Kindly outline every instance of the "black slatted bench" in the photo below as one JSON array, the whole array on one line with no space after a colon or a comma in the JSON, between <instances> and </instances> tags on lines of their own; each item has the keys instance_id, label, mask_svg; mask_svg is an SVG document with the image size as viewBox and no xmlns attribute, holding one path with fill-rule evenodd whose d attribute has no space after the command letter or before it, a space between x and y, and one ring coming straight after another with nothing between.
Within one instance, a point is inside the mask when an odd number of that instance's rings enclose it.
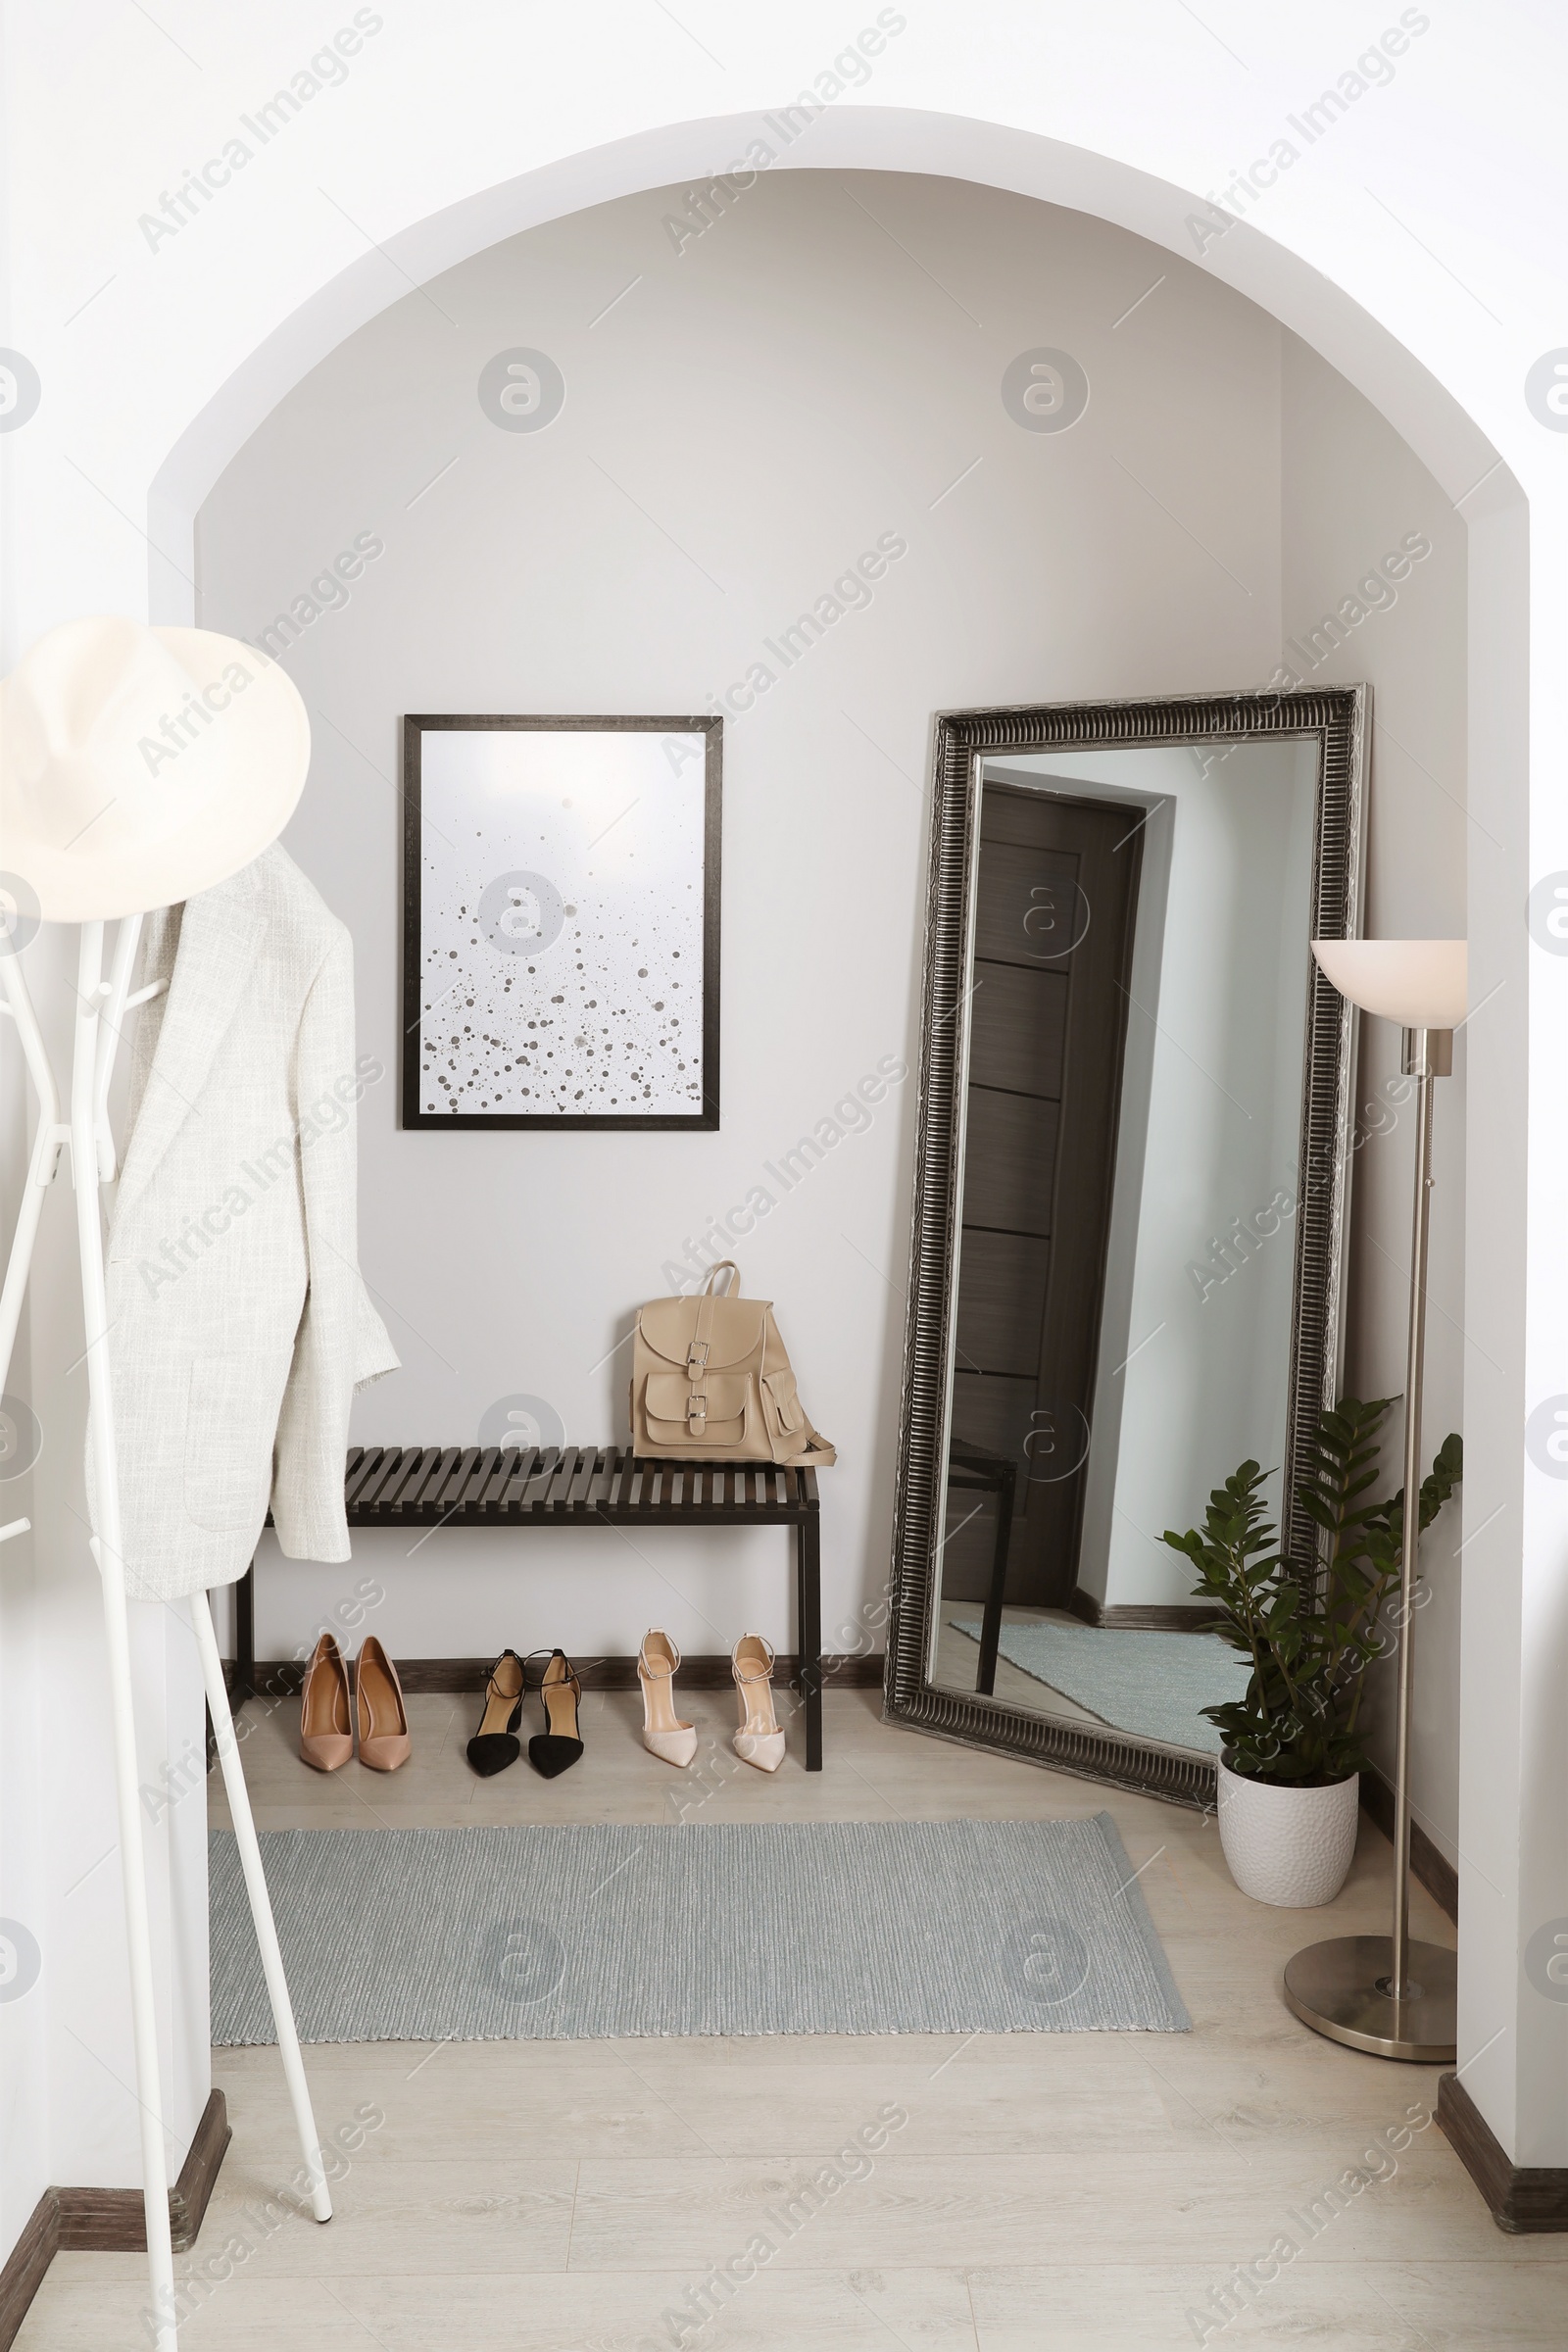
<instances>
[{"instance_id":1,"label":"black slatted bench","mask_svg":"<svg viewBox=\"0 0 1568 2352\"><path fill-rule=\"evenodd\" d=\"M815 1468L638 1460L627 1447L484 1448L480 1447L352 1447L346 1463L346 1515L351 1527L619 1528L652 1530L718 1526L783 1526L795 1528L799 1667L807 1730L807 1770L819 1771L822 1765L819 1500ZM254 1562L236 1590L235 1701L256 1689Z\"/></svg>"}]
</instances>

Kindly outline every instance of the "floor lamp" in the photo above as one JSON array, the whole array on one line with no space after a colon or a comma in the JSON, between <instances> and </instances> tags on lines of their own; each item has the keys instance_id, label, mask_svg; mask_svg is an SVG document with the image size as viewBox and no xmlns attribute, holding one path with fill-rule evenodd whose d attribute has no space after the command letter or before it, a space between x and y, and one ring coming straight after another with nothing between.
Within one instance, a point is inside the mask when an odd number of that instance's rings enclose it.
<instances>
[{"instance_id":1,"label":"floor lamp","mask_svg":"<svg viewBox=\"0 0 1568 2352\"><path fill-rule=\"evenodd\" d=\"M121 919L108 977L104 971L105 923L80 924L70 1116L62 1118L59 1097L21 961L0 930L0 1003L16 1026L38 1104L38 1125L0 1298L0 1391L5 1386L44 1199L65 1153L73 1180L87 1349L90 1427L97 1478L99 1533L90 1542L102 1588L111 1695L122 1885L127 1941L155 2352L177 2352L177 2314L138 1778L105 1296L102 1189L117 1173L107 1104L116 1052L127 1013L165 986L162 981L134 994L129 985L142 917ZM207 1596L197 1592L188 1606L288 2088L317 2221L330 2220L332 2207ZM27 1521L0 1528L0 1543L26 1531Z\"/></svg>"},{"instance_id":2,"label":"floor lamp","mask_svg":"<svg viewBox=\"0 0 1568 2352\"><path fill-rule=\"evenodd\" d=\"M1452 1071L1452 1035L1467 1009L1467 949L1464 940L1312 942L1313 953L1330 984L1360 1010L1394 1020L1403 1027L1402 1072L1416 1080L1414 1200L1406 1374L1399 1644L1397 1664L1393 1914L1391 1935L1339 1937L1303 1948L1285 1971L1285 1999L1296 2016L1318 2033L1355 2048L1391 2059L1444 2064L1456 2058L1456 1954L1409 1935L1409 1780L1414 1590L1419 1537L1420 1441L1425 1325L1434 1080Z\"/></svg>"}]
</instances>

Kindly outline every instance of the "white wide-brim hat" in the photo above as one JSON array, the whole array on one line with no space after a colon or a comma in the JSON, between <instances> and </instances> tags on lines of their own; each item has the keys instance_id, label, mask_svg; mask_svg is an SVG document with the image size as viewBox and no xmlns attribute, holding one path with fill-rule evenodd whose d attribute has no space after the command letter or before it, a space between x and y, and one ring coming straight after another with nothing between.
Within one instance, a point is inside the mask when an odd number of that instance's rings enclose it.
<instances>
[{"instance_id":1,"label":"white wide-brim hat","mask_svg":"<svg viewBox=\"0 0 1568 2352\"><path fill-rule=\"evenodd\" d=\"M180 902L239 872L276 839L301 796L310 760L310 725L300 694L283 669L246 643L206 630L145 626L121 616L96 616L62 623L38 639L0 687L0 864L8 897L43 920L105 920Z\"/></svg>"}]
</instances>

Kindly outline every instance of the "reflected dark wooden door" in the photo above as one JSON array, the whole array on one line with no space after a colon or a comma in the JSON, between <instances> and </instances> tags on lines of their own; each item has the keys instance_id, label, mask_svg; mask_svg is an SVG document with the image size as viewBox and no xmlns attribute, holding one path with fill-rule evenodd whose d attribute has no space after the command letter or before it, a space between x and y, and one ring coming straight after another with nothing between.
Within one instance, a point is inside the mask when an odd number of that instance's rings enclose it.
<instances>
[{"instance_id":1,"label":"reflected dark wooden door","mask_svg":"<svg viewBox=\"0 0 1568 2352\"><path fill-rule=\"evenodd\" d=\"M1014 1603L1064 1605L1073 1591L1106 1251L1128 1001L1126 994L1142 840L1138 810L987 783L982 806L956 1324L954 1437L1009 1456L1019 1466L1005 1597ZM946 1598L981 1597L991 1582L995 1505L953 1490L942 1586Z\"/></svg>"}]
</instances>

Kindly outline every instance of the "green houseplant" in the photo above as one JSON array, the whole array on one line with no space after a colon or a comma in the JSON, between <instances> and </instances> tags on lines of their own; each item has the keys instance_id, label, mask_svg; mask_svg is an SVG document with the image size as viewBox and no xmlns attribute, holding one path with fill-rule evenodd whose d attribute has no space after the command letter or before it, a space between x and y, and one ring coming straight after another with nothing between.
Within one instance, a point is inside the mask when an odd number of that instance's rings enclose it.
<instances>
[{"instance_id":1,"label":"green houseplant","mask_svg":"<svg viewBox=\"0 0 1568 2352\"><path fill-rule=\"evenodd\" d=\"M1195 1594L1216 1604L1215 1631L1252 1662L1252 1676L1244 1699L1202 1710L1223 1734L1227 1763L1236 1772L1278 1783L1323 1785L1364 1768L1366 1759L1358 1721L1365 1670L1388 1644L1381 1614L1399 1582L1404 1501L1402 1490L1380 1501L1367 1498L1378 1480L1381 1427L1396 1400L1347 1397L1321 1418L1298 1495L1328 1540L1322 1564L1290 1562L1279 1550L1260 1492L1269 1474L1247 1461L1210 1497L1203 1531L1165 1532L1163 1542L1187 1555L1198 1573ZM1445 1441L1420 1491L1420 1528L1424 1532L1457 1486L1462 1470L1462 1439L1453 1432Z\"/></svg>"},{"instance_id":2,"label":"green houseplant","mask_svg":"<svg viewBox=\"0 0 1568 2352\"><path fill-rule=\"evenodd\" d=\"M1325 1539L1315 1561L1293 1562L1280 1549L1261 1491L1269 1474L1250 1459L1211 1494L1202 1530L1165 1531L1164 1542L1187 1556L1197 1572L1196 1595L1215 1604L1214 1631L1250 1661L1251 1673L1244 1697L1201 1710L1221 1733L1220 1824L1228 1861L1243 1889L1278 1903L1323 1902L1337 1892L1353 1853L1357 1780L1367 1762L1360 1717L1366 1668L1392 1645L1383 1613L1399 1585L1404 1491L1377 1500L1382 1427L1395 1400L1346 1397L1321 1418L1297 1494ZM1462 1439L1447 1436L1419 1494L1419 1526L1424 1532L1457 1486L1462 1472ZM1287 1806L1269 1799L1289 1790L1298 1801ZM1317 1848L1302 1861L1302 1841Z\"/></svg>"}]
</instances>

